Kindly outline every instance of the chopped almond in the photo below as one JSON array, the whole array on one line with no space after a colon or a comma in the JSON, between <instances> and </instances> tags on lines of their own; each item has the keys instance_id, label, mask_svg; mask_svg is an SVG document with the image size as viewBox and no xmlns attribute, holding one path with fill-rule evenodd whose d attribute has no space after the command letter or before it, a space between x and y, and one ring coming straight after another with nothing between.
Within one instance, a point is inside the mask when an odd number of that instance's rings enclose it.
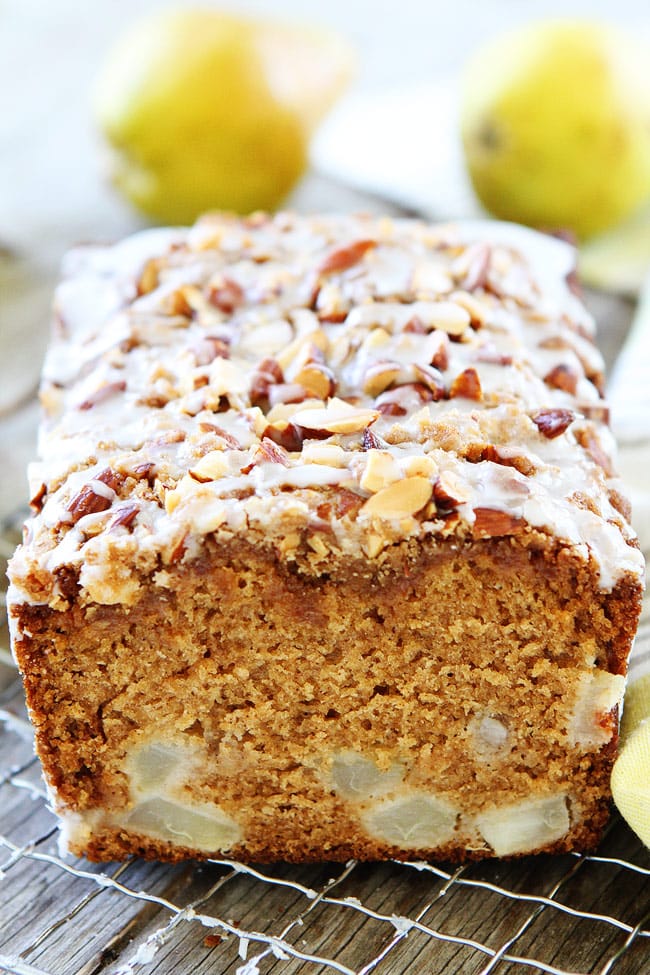
<instances>
[{"instance_id":1,"label":"chopped almond","mask_svg":"<svg viewBox=\"0 0 650 975\"><path fill-rule=\"evenodd\" d=\"M482 389L478 373L473 367L469 367L459 374L454 380L449 391L449 397L452 398L458 397L481 401L483 397Z\"/></svg>"},{"instance_id":2,"label":"chopped almond","mask_svg":"<svg viewBox=\"0 0 650 975\"><path fill-rule=\"evenodd\" d=\"M367 239L357 241L347 246L333 250L324 260L318 269L320 274L323 275L346 270L351 267L360 262L368 250L373 249L376 245L376 241Z\"/></svg>"},{"instance_id":3,"label":"chopped almond","mask_svg":"<svg viewBox=\"0 0 650 975\"><path fill-rule=\"evenodd\" d=\"M538 428L541 434L548 439L553 439L565 432L574 420L575 415L572 411L564 409L541 409L532 414L531 418Z\"/></svg>"},{"instance_id":4,"label":"chopped almond","mask_svg":"<svg viewBox=\"0 0 650 975\"><path fill-rule=\"evenodd\" d=\"M522 533L527 523L522 519L500 510L488 508L475 508L475 521L473 527L473 535L480 537L498 537Z\"/></svg>"}]
</instances>

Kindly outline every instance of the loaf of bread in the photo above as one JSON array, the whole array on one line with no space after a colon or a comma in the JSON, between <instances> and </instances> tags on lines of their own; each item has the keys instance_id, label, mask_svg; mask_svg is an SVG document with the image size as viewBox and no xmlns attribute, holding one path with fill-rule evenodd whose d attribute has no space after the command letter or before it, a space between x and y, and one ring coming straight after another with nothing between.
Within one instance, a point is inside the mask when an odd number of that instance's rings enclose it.
<instances>
[{"instance_id":1,"label":"loaf of bread","mask_svg":"<svg viewBox=\"0 0 650 975\"><path fill-rule=\"evenodd\" d=\"M256 861L482 857L588 848L597 842L610 808L609 782L628 655L639 613L643 565L613 465L601 358L593 343L593 323L576 294L570 246L514 226L485 222L453 226L366 217L279 216L207 216L190 229L146 231L114 246L81 248L70 255L56 301L53 336L44 371L40 462L30 470L33 514L11 566L10 616L38 749L67 849L93 858L223 856Z\"/></svg>"}]
</instances>

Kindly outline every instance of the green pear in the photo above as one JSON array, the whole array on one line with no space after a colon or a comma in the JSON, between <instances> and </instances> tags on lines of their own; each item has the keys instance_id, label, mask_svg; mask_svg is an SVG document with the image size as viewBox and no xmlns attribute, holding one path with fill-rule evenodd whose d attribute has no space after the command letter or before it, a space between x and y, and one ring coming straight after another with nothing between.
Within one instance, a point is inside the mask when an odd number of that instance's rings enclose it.
<instances>
[{"instance_id":1,"label":"green pear","mask_svg":"<svg viewBox=\"0 0 650 975\"><path fill-rule=\"evenodd\" d=\"M134 25L116 44L98 78L95 95L96 116L110 148L110 168L113 182L134 205L153 219L171 223L188 223L206 209L215 208L244 212L277 207L306 169L310 137L315 127L349 80L354 59L345 41L325 31L246 18L211 9L186 9L159 12Z\"/></svg>"},{"instance_id":2,"label":"green pear","mask_svg":"<svg viewBox=\"0 0 650 975\"><path fill-rule=\"evenodd\" d=\"M554 21L534 24L506 34L484 47L469 63L464 80L461 117L462 140L469 173L477 195L486 208L496 216L542 228L567 230L584 239L617 224L650 196L650 51L643 53L630 38L611 27L587 21Z\"/></svg>"}]
</instances>

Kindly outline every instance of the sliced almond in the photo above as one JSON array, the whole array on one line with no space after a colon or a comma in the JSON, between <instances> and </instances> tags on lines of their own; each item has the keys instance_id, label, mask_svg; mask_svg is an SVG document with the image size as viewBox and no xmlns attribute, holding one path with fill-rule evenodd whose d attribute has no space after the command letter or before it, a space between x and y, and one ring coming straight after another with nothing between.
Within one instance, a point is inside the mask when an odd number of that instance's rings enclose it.
<instances>
[{"instance_id":1,"label":"sliced almond","mask_svg":"<svg viewBox=\"0 0 650 975\"><path fill-rule=\"evenodd\" d=\"M546 349L570 349L575 352L576 350L572 344L566 337L559 335L550 335L538 342L538 347Z\"/></svg>"},{"instance_id":2,"label":"sliced almond","mask_svg":"<svg viewBox=\"0 0 650 975\"><path fill-rule=\"evenodd\" d=\"M286 377L292 381L297 381L298 374L307 366L324 363L324 355L319 345L312 341L312 336L308 335L299 338L289 346L289 354L282 359Z\"/></svg>"},{"instance_id":3,"label":"sliced almond","mask_svg":"<svg viewBox=\"0 0 650 975\"><path fill-rule=\"evenodd\" d=\"M422 383L407 383L386 391L378 396L375 401L375 405L380 413L385 416L402 416L420 409L423 403L434 401L434 395L429 388Z\"/></svg>"},{"instance_id":4,"label":"sliced almond","mask_svg":"<svg viewBox=\"0 0 650 975\"><path fill-rule=\"evenodd\" d=\"M572 394L576 393L578 381L578 376L575 371L568 366L563 364L559 364L552 369L544 378L545 383L550 386Z\"/></svg>"},{"instance_id":5,"label":"sliced almond","mask_svg":"<svg viewBox=\"0 0 650 975\"><path fill-rule=\"evenodd\" d=\"M377 403L380 414L383 416L404 416L407 414L408 410L399 403L392 399Z\"/></svg>"},{"instance_id":6,"label":"sliced almond","mask_svg":"<svg viewBox=\"0 0 650 975\"><path fill-rule=\"evenodd\" d=\"M472 531L475 536L482 537L499 537L521 533L525 527L525 521L506 512L489 508L475 508L475 520Z\"/></svg>"},{"instance_id":7,"label":"sliced almond","mask_svg":"<svg viewBox=\"0 0 650 975\"><path fill-rule=\"evenodd\" d=\"M137 286L137 293L139 297L147 294L154 290L158 285L159 281L159 259L153 258L147 261L142 270Z\"/></svg>"},{"instance_id":8,"label":"sliced almond","mask_svg":"<svg viewBox=\"0 0 650 975\"><path fill-rule=\"evenodd\" d=\"M314 311L308 308L297 308L289 312L289 317L293 324L298 337L303 337L307 336L318 345L324 352L327 347L328 342L327 337L320 326L320 321Z\"/></svg>"},{"instance_id":9,"label":"sliced almond","mask_svg":"<svg viewBox=\"0 0 650 975\"><path fill-rule=\"evenodd\" d=\"M267 437L263 437L260 443L253 448L250 463L241 469L241 473L249 473L253 467L263 464L279 464L285 467L289 467L289 455L286 448Z\"/></svg>"},{"instance_id":10,"label":"sliced almond","mask_svg":"<svg viewBox=\"0 0 650 975\"><path fill-rule=\"evenodd\" d=\"M430 480L420 476L400 480L382 489L367 501L362 508L364 514L385 519L398 519L414 515L424 507L431 498L433 486Z\"/></svg>"},{"instance_id":11,"label":"sliced almond","mask_svg":"<svg viewBox=\"0 0 650 975\"><path fill-rule=\"evenodd\" d=\"M242 446L234 436L222 428L215 424L202 421L199 425L199 430L205 434L211 434L223 441L226 447L237 450L242 449Z\"/></svg>"},{"instance_id":12,"label":"sliced almond","mask_svg":"<svg viewBox=\"0 0 650 975\"><path fill-rule=\"evenodd\" d=\"M440 329L448 334L458 336L463 334L472 321L469 312L458 304L450 301L435 302L431 306L429 324L436 329Z\"/></svg>"},{"instance_id":13,"label":"sliced almond","mask_svg":"<svg viewBox=\"0 0 650 975\"><path fill-rule=\"evenodd\" d=\"M66 509L70 516L70 519L74 525L85 516L108 510L112 506L112 501L111 497L95 491L91 485L87 483L71 500Z\"/></svg>"},{"instance_id":14,"label":"sliced almond","mask_svg":"<svg viewBox=\"0 0 650 975\"><path fill-rule=\"evenodd\" d=\"M449 353L450 341L446 333L439 331L434 334L438 342L438 346L432 355L430 364L437 369L443 372L449 367Z\"/></svg>"},{"instance_id":15,"label":"sliced almond","mask_svg":"<svg viewBox=\"0 0 650 975\"><path fill-rule=\"evenodd\" d=\"M127 504L120 507L112 518L108 527L108 531L113 531L120 526L131 532L134 522L141 509L140 505L134 504Z\"/></svg>"},{"instance_id":16,"label":"sliced almond","mask_svg":"<svg viewBox=\"0 0 650 975\"><path fill-rule=\"evenodd\" d=\"M398 363L387 361L378 361L369 366L366 370L363 377L363 391L368 395L374 397L383 392L397 380L401 371L402 366Z\"/></svg>"},{"instance_id":17,"label":"sliced almond","mask_svg":"<svg viewBox=\"0 0 650 975\"><path fill-rule=\"evenodd\" d=\"M206 326L212 324L217 325L223 321L223 314L217 310L215 306L211 304L203 291L198 286L186 286L183 290L185 299L191 311L191 317L199 321L202 325Z\"/></svg>"},{"instance_id":18,"label":"sliced almond","mask_svg":"<svg viewBox=\"0 0 650 975\"><path fill-rule=\"evenodd\" d=\"M272 425L281 426L293 419L294 415L313 409L322 409L324 405L323 401L319 399L311 399L301 403L279 403L271 408L266 416L266 422Z\"/></svg>"},{"instance_id":19,"label":"sliced almond","mask_svg":"<svg viewBox=\"0 0 650 975\"><path fill-rule=\"evenodd\" d=\"M590 425L588 425L578 431L577 436L578 441L595 463L601 467L608 478L614 476L614 469L612 460L609 454L604 449L597 431Z\"/></svg>"},{"instance_id":20,"label":"sliced almond","mask_svg":"<svg viewBox=\"0 0 650 975\"><path fill-rule=\"evenodd\" d=\"M531 415L531 418L538 428L541 434L548 439L553 439L565 432L574 420L575 415L572 411L564 409L540 409Z\"/></svg>"},{"instance_id":21,"label":"sliced almond","mask_svg":"<svg viewBox=\"0 0 650 975\"><path fill-rule=\"evenodd\" d=\"M513 451L518 448L503 446L497 447L492 444L487 444L480 452L479 459L507 467L511 467L515 469L525 476L530 476L534 474L536 470L535 464L531 457L524 454L517 454Z\"/></svg>"},{"instance_id":22,"label":"sliced almond","mask_svg":"<svg viewBox=\"0 0 650 975\"><path fill-rule=\"evenodd\" d=\"M273 407L279 404L302 404L305 400L309 398L309 391L300 383L293 382L291 383L281 383L270 387L268 394L269 405Z\"/></svg>"},{"instance_id":23,"label":"sliced almond","mask_svg":"<svg viewBox=\"0 0 650 975\"><path fill-rule=\"evenodd\" d=\"M359 355L361 359L367 354L380 349L391 341L391 334L382 327L374 327L367 335L359 349Z\"/></svg>"},{"instance_id":24,"label":"sliced almond","mask_svg":"<svg viewBox=\"0 0 650 975\"><path fill-rule=\"evenodd\" d=\"M349 336L342 334L338 334L333 337L329 350L328 360L334 368L339 368L347 361L351 354L352 348Z\"/></svg>"},{"instance_id":25,"label":"sliced almond","mask_svg":"<svg viewBox=\"0 0 650 975\"><path fill-rule=\"evenodd\" d=\"M455 507L463 503L470 501L472 497L471 489L454 473L450 471L443 471L437 480L434 485L433 492L434 498L438 506L444 508Z\"/></svg>"},{"instance_id":26,"label":"sliced almond","mask_svg":"<svg viewBox=\"0 0 650 975\"><path fill-rule=\"evenodd\" d=\"M491 248L487 243L480 241L470 245L452 269L456 276L461 278L460 284L463 289L470 292L487 284L492 254Z\"/></svg>"},{"instance_id":27,"label":"sliced almond","mask_svg":"<svg viewBox=\"0 0 650 975\"><path fill-rule=\"evenodd\" d=\"M473 367L469 367L461 372L454 380L451 385L449 392L449 397L452 398L458 397L481 401L483 397L482 389L479 377L477 371Z\"/></svg>"},{"instance_id":28,"label":"sliced almond","mask_svg":"<svg viewBox=\"0 0 650 975\"><path fill-rule=\"evenodd\" d=\"M296 427L291 423L284 423L277 426L269 424L264 428L263 435L268 438L273 442L283 447L289 451L300 451L304 440L304 431Z\"/></svg>"},{"instance_id":29,"label":"sliced almond","mask_svg":"<svg viewBox=\"0 0 650 975\"><path fill-rule=\"evenodd\" d=\"M44 500L47 495L48 491L47 485L45 483L41 482L39 486L33 491L29 503L30 507L35 514L39 514L43 507Z\"/></svg>"},{"instance_id":30,"label":"sliced almond","mask_svg":"<svg viewBox=\"0 0 650 975\"><path fill-rule=\"evenodd\" d=\"M314 306L317 310L317 316L320 322L331 322L340 323L346 319L348 310L348 304L338 284L333 281L328 281L321 285L315 293Z\"/></svg>"},{"instance_id":31,"label":"sliced almond","mask_svg":"<svg viewBox=\"0 0 650 975\"><path fill-rule=\"evenodd\" d=\"M77 408L82 411L87 411L111 398L121 392L126 390L126 381L118 381L116 382L106 383L95 390L83 401L79 404Z\"/></svg>"},{"instance_id":32,"label":"sliced almond","mask_svg":"<svg viewBox=\"0 0 650 975\"><path fill-rule=\"evenodd\" d=\"M275 358L270 357L263 359L253 376L249 393L251 402L254 406L268 398L271 387L279 383L283 383L284 379L282 368Z\"/></svg>"},{"instance_id":33,"label":"sliced almond","mask_svg":"<svg viewBox=\"0 0 650 975\"><path fill-rule=\"evenodd\" d=\"M278 359L283 369L291 371L292 367L295 373L303 364L313 361L322 362L325 354L329 348L329 340L323 329L319 327L311 330L305 330L299 333L296 338L283 349L278 352ZM318 318L311 311L303 310L313 317L315 322L320 325ZM301 320L292 315L291 319L294 323Z\"/></svg>"},{"instance_id":34,"label":"sliced almond","mask_svg":"<svg viewBox=\"0 0 650 975\"><path fill-rule=\"evenodd\" d=\"M346 270L358 263L362 260L367 251L375 247L377 241L367 239L363 240L359 240L346 246L333 250L327 255L318 268L320 275L329 274Z\"/></svg>"},{"instance_id":35,"label":"sliced almond","mask_svg":"<svg viewBox=\"0 0 650 975\"><path fill-rule=\"evenodd\" d=\"M447 392L443 376L436 368L430 365L425 366L414 363L413 368L416 377L432 394L433 400L437 402L445 397Z\"/></svg>"},{"instance_id":36,"label":"sliced almond","mask_svg":"<svg viewBox=\"0 0 650 975\"><path fill-rule=\"evenodd\" d=\"M366 452L366 464L360 480L360 487L364 490L375 494L394 482L402 479L403 475L394 457L389 451L371 449Z\"/></svg>"},{"instance_id":37,"label":"sliced almond","mask_svg":"<svg viewBox=\"0 0 650 975\"><path fill-rule=\"evenodd\" d=\"M334 395L336 388L336 381L333 373L328 367L318 362L313 361L304 365L300 370L293 378L294 382L299 384L305 388L310 394L320 399L325 400Z\"/></svg>"},{"instance_id":38,"label":"sliced almond","mask_svg":"<svg viewBox=\"0 0 650 975\"><path fill-rule=\"evenodd\" d=\"M362 431L374 422L380 416L379 411L355 407L340 399L332 398L324 409L312 409L300 411L292 416L292 422L297 426L312 430L324 430L333 433L349 434Z\"/></svg>"},{"instance_id":39,"label":"sliced almond","mask_svg":"<svg viewBox=\"0 0 650 975\"><path fill-rule=\"evenodd\" d=\"M180 316L184 318L192 318L192 307L189 302L187 297L185 288L180 288L166 294L162 301L161 306L166 314L172 316Z\"/></svg>"},{"instance_id":40,"label":"sliced almond","mask_svg":"<svg viewBox=\"0 0 650 975\"><path fill-rule=\"evenodd\" d=\"M164 503L167 514L172 514L184 498L197 490L197 482L189 475L185 475L179 480L174 489L164 491Z\"/></svg>"},{"instance_id":41,"label":"sliced almond","mask_svg":"<svg viewBox=\"0 0 650 975\"><path fill-rule=\"evenodd\" d=\"M489 312L487 305L473 295L470 294L466 291L463 290L455 292L449 297L468 312L471 319L471 323L474 327L483 325L487 320Z\"/></svg>"},{"instance_id":42,"label":"sliced almond","mask_svg":"<svg viewBox=\"0 0 650 975\"><path fill-rule=\"evenodd\" d=\"M428 329L417 315L415 315L405 324L403 331L407 334L414 334L423 335L428 333Z\"/></svg>"},{"instance_id":43,"label":"sliced almond","mask_svg":"<svg viewBox=\"0 0 650 975\"><path fill-rule=\"evenodd\" d=\"M226 314L231 314L244 302L244 292L241 286L235 281L226 277L218 279L213 279L208 291L208 299L213 306Z\"/></svg>"},{"instance_id":44,"label":"sliced almond","mask_svg":"<svg viewBox=\"0 0 650 975\"><path fill-rule=\"evenodd\" d=\"M486 342L476 351L474 357L476 361L494 365L507 366L511 365L513 361L513 356L508 353L501 352L493 342Z\"/></svg>"},{"instance_id":45,"label":"sliced almond","mask_svg":"<svg viewBox=\"0 0 650 975\"><path fill-rule=\"evenodd\" d=\"M195 359L197 366L202 366L210 364L217 358L229 358L230 354L229 344L222 339L216 336L206 336L191 349L191 351Z\"/></svg>"}]
</instances>

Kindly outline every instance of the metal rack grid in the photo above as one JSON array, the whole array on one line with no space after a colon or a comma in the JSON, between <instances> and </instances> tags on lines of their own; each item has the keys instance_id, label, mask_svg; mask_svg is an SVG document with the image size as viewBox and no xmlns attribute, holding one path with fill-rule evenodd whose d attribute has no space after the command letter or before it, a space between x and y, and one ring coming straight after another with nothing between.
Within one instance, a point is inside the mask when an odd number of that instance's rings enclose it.
<instances>
[{"instance_id":1,"label":"metal rack grid","mask_svg":"<svg viewBox=\"0 0 650 975\"><path fill-rule=\"evenodd\" d=\"M250 866L225 860L169 865L139 861L99 866L57 854L57 822L49 809L31 739L20 682L6 649L0 649L0 846L0 971L21 975L178 975L212 973L239 975L317 975L419 972L431 975L522 975L541 972L551 975L639 975L650 973L650 856L618 816L614 818L596 856L571 855L485 862L458 867L418 862L401 863ZM15 541L17 519L0 532L0 556L7 558ZM0 647L7 647L6 626L0 636Z\"/></svg>"}]
</instances>

